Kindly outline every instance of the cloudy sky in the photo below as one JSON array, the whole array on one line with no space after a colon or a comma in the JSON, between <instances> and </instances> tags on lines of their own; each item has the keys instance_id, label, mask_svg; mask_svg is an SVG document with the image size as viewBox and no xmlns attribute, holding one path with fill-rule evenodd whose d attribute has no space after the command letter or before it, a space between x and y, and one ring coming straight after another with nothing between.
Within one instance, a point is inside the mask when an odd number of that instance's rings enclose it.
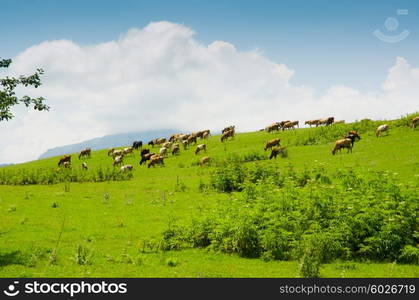
<instances>
[{"instance_id":1,"label":"cloudy sky","mask_svg":"<svg viewBox=\"0 0 419 300\"><path fill-rule=\"evenodd\" d=\"M45 70L42 87L35 89L20 89L19 95L44 96L51 107L50 112L37 112L21 107L14 108L15 120L0 123L0 163L21 162L35 159L47 149L108 134L151 129L174 128L184 131L207 128L218 130L227 125L235 123L239 131L256 130L274 121L285 119L303 120L328 116L350 121L367 117L376 119L393 118L419 110L419 5L413 1L371 1L366 4L354 1L263 1L230 1L226 3L214 1L121 1L116 5L114 1L63 2L59 1L11 1L2 4L0 15L0 57L14 59L10 68L0 70L0 76L32 73L39 66Z\"/></svg>"}]
</instances>

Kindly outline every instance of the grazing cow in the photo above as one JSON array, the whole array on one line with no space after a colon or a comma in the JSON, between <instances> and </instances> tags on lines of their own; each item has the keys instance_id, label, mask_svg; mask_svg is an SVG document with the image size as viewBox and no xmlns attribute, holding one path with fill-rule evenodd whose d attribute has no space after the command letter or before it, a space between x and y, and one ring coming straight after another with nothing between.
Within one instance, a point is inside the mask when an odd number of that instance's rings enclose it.
<instances>
[{"instance_id":1,"label":"grazing cow","mask_svg":"<svg viewBox=\"0 0 419 300\"><path fill-rule=\"evenodd\" d=\"M326 118L318 120L318 125L315 126L317 127L319 125L323 125L327 126L333 124L334 122L334 117L330 117Z\"/></svg>"},{"instance_id":2,"label":"grazing cow","mask_svg":"<svg viewBox=\"0 0 419 300\"><path fill-rule=\"evenodd\" d=\"M79 160L84 157L86 157L90 158L91 156L91 148L87 148L85 149L80 151L80 153L78 157Z\"/></svg>"},{"instance_id":3,"label":"grazing cow","mask_svg":"<svg viewBox=\"0 0 419 300\"><path fill-rule=\"evenodd\" d=\"M275 158L276 160L277 155L281 153L282 154L283 154L286 148L285 147L277 146L278 147L273 147L271 151L271 153L269 159Z\"/></svg>"},{"instance_id":4,"label":"grazing cow","mask_svg":"<svg viewBox=\"0 0 419 300\"><path fill-rule=\"evenodd\" d=\"M112 155L113 151L114 153L115 148L109 148L107 154L108 156Z\"/></svg>"},{"instance_id":5,"label":"grazing cow","mask_svg":"<svg viewBox=\"0 0 419 300\"><path fill-rule=\"evenodd\" d=\"M286 128L290 129L294 129L296 125L297 126L299 127L299 121L288 121L290 122L286 122L284 125L283 123L282 130L288 129Z\"/></svg>"},{"instance_id":6,"label":"grazing cow","mask_svg":"<svg viewBox=\"0 0 419 300\"><path fill-rule=\"evenodd\" d=\"M160 148L159 152L160 156L166 157L167 156L167 152L168 148L164 147L163 147L161 148Z\"/></svg>"},{"instance_id":7,"label":"grazing cow","mask_svg":"<svg viewBox=\"0 0 419 300\"><path fill-rule=\"evenodd\" d=\"M204 130L202 131L203 133L201 138L203 139L207 139L210 135L211 137L211 133L209 129Z\"/></svg>"},{"instance_id":8,"label":"grazing cow","mask_svg":"<svg viewBox=\"0 0 419 300\"><path fill-rule=\"evenodd\" d=\"M235 125L230 125L232 126L229 126L223 129L222 132L223 133L228 132L226 131L233 130L234 132L235 128Z\"/></svg>"},{"instance_id":9,"label":"grazing cow","mask_svg":"<svg viewBox=\"0 0 419 300\"><path fill-rule=\"evenodd\" d=\"M264 149L266 152L266 150L271 148L275 146L279 146L280 142L280 139L278 138L274 138L276 139L269 140L265 145Z\"/></svg>"},{"instance_id":10,"label":"grazing cow","mask_svg":"<svg viewBox=\"0 0 419 300\"><path fill-rule=\"evenodd\" d=\"M130 154L134 155L134 151L133 153L134 148L132 147L128 147L123 149L123 154L126 155Z\"/></svg>"},{"instance_id":11,"label":"grazing cow","mask_svg":"<svg viewBox=\"0 0 419 300\"><path fill-rule=\"evenodd\" d=\"M83 170L87 170L88 168L87 163L85 162L83 162L81 166Z\"/></svg>"},{"instance_id":12,"label":"grazing cow","mask_svg":"<svg viewBox=\"0 0 419 300\"><path fill-rule=\"evenodd\" d=\"M172 144L172 142L167 142L163 143L162 147L169 148L167 149L171 148Z\"/></svg>"},{"instance_id":13,"label":"grazing cow","mask_svg":"<svg viewBox=\"0 0 419 300\"><path fill-rule=\"evenodd\" d=\"M149 168L152 166L156 166L154 165L159 164L164 165L164 157L159 155L153 155L150 159L150 161L148 165L148 169Z\"/></svg>"},{"instance_id":14,"label":"grazing cow","mask_svg":"<svg viewBox=\"0 0 419 300\"><path fill-rule=\"evenodd\" d=\"M412 129L415 129L419 123L419 116L417 116L413 118L412 121L412 126L411 124Z\"/></svg>"},{"instance_id":15,"label":"grazing cow","mask_svg":"<svg viewBox=\"0 0 419 300\"><path fill-rule=\"evenodd\" d=\"M180 148L179 144L178 143L174 143L176 144L173 144L172 149L172 155L179 154Z\"/></svg>"},{"instance_id":16,"label":"grazing cow","mask_svg":"<svg viewBox=\"0 0 419 300\"><path fill-rule=\"evenodd\" d=\"M71 155L65 155L59 160L58 165L59 167L66 162L72 163L71 162Z\"/></svg>"},{"instance_id":17,"label":"grazing cow","mask_svg":"<svg viewBox=\"0 0 419 300\"><path fill-rule=\"evenodd\" d=\"M154 147L154 140L152 140L148 142L148 145L152 147Z\"/></svg>"},{"instance_id":18,"label":"grazing cow","mask_svg":"<svg viewBox=\"0 0 419 300\"><path fill-rule=\"evenodd\" d=\"M305 125L307 125L307 124L311 127L312 125L316 125L316 128L319 124L320 119L319 121L319 119L314 119L316 120L311 120L305 121Z\"/></svg>"},{"instance_id":19,"label":"grazing cow","mask_svg":"<svg viewBox=\"0 0 419 300\"><path fill-rule=\"evenodd\" d=\"M134 141L132 147L133 149L137 150L141 148L142 148L143 143L141 142L143 141Z\"/></svg>"},{"instance_id":20,"label":"grazing cow","mask_svg":"<svg viewBox=\"0 0 419 300\"><path fill-rule=\"evenodd\" d=\"M282 121L277 124L279 124L279 128L281 128L281 130L286 123L290 122L290 120L284 120L286 121Z\"/></svg>"},{"instance_id":21,"label":"grazing cow","mask_svg":"<svg viewBox=\"0 0 419 300\"><path fill-rule=\"evenodd\" d=\"M151 159L152 156L157 155L154 153L147 153L141 156L141 158L140 163L139 161L140 165L141 165L147 161Z\"/></svg>"},{"instance_id":22,"label":"grazing cow","mask_svg":"<svg viewBox=\"0 0 419 300\"><path fill-rule=\"evenodd\" d=\"M274 131L274 130L278 131L280 126L281 125L277 122L273 123L265 127L265 131L269 132L267 133Z\"/></svg>"},{"instance_id":23,"label":"grazing cow","mask_svg":"<svg viewBox=\"0 0 419 300\"><path fill-rule=\"evenodd\" d=\"M131 171L133 170L133 166L131 165L125 165L121 167L120 170L122 172L126 172Z\"/></svg>"},{"instance_id":24,"label":"grazing cow","mask_svg":"<svg viewBox=\"0 0 419 300\"><path fill-rule=\"evenodd\" d=\"M144 154L150 153L150 150L146 148L144 149L142 149L140 153L141 156L146 155Z\"/></svg>"},{"instance_id":25,"label":"grazing cow","mask_svg":"<svg viewBox=\"0 0 419 300\"><path fill-rule=\"evenodd\" d=\"M380 135L384 132L387 132L387 136L388 134L389 127L388 124L384 124L382 125L381 125L377 128L376 133L376 137L382 136Z\"/></svg>"},{"instance_id":26,"label":"grazing cow","mask_svg":"<svg viewBox=\"0 0 419 300\"><path fill-rule=\"evenodd\" d=\"M205 164L210 163L211 160L209 156L205 156L201 158L199 163L201 167L202 166Z\"/></svg>"},{"instance_id":27,"label":"grazing cow","mask_svg":"<svg viewBox=\"0 0 419 300\"><path fill-rule=\"evenodd\" d=\"M349 138L343 138L345 139L340 139L335 142L335 145L332 151L332 154L335 155L336 151L340 150L339 151L340 153L341 149L346 148L348 149L348 153L351 152L352 152L352 140Z\"/></svg>"},{"instance_id":28,"label":"grazing cow","mask_svg":"<svg viewBox=\"0 0 419 300\"><path fill-rule=\"evenodd\" d=\"M197 145L195 152L195 156L196 155L201 151L204 150L206 153L206 145L204 144L201 144Z\"/></svg>"},{"instance_id":29,"label":"grazing cow","mask_svg":"<svg viewBox=\"0 0 419 300\"><path fill-rule=\"evenodd\" d=\"M354 143L356 140L360 140L361 138L357 131L353 130L351 131L349 131L347 135L343 138L347 138L351 139L351 145L353 148Z\"/></svg>"},{"instance_id":30,"label":"grazing cow","mask_svg":"<svg viewBox=\"0 0 419 300\"><path fill-rule=\"evenodd\" d=\"M63 163L64 168L71 168L71 163L68 161L67 161Z\"/></svg>"},{"instance_id":31,"label":"grazing cow","mask_svg":"<svg viewBox=\"0 0 419 300\"><path fill-rule=\"evenodd\" d=\"M234 132L235 134L234 130L230 130L225 132L224 132L221 137L221 142L225 142L223 141L226 140L230 137L230 138L234 138Z\"/></svg>"},{"instance_id":32,"label":"grazing cow","mask_svg":"<svg viewBox=\"0 0 419 300\"><path fill-rule=\"evenodd\" d=\"M123 156L116 156L114 159L113 166L120 165L123 163Z\"/></svg>"},{"instance_id":33,"label":"grazing cow","mask_svg":"<svg viewBox=\"0 0 419 300\"><path fill-rule=\"evenodd\" d=\"M190 144L195 143L196 145L197 141L197 136L193 134L191 134L187 139L188 145L192 145Z\"/></svg>"},{"instance_id":34,"label":"grazing cow","mask_svg":"<svg viewBox=\"0 0 419 300\"><path fill-rule=\"evenodd\" d=\"M187 140L182 140L182 142L184 150L187 150L188 144Z\"/></svg>"},{"instance_id":35,"label":"grazing cow","mask_svg":"<svg viewBox=\"0 0 419 300\"><path fill-rule=\"evenodd\" d=\"M111 154L111 155L115 160L115 157L119 156L123 156L124 155L124 151L119 149L114 150Z\"/></svg>"}]
</instances>

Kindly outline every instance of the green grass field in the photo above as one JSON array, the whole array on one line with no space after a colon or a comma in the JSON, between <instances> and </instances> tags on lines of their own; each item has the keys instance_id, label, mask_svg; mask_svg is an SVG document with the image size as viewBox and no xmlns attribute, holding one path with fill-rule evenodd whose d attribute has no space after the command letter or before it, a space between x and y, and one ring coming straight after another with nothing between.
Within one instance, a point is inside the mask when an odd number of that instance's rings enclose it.
<instances>
[{"instance_id":1,"label":"green grass field","mask_svg":"<svg viewBox=\"0 0 419 300\"><path fill-rule=\"evenodd\" d=\"M242 192L224 193L211 188L202 190L202 184L209 186L211 175L232 155L258 157L259 161L242 162L246 165L274 166L281 173L292 166L298 172L320 166L333 173L350 168L363 175L378 171L384 171L401 185L417 191L419 184L419 130L414 130L395 120L388 134L376 139L373 129L380 121L365 125L359 124L332 125L328 128L309 128L272 133L262 132L238 133L234 139L222 144L219 136L213 136L208 140L197 142L207 143L207 153L194 154L194 147L181 152L179 156L166 158L164 167L147 168L139 165L139 154L126 158L125 163L134 165L133 178L129 180L98 182L66 182L48 185L0 185L0 277L299 277L299 261L295 259L285 261L243 257L237 254L200 248L164 251L147 247L162 239L162 233L173 223L187 226L195 216L235 197L239 197ZM338 259L321 264L320 277L419 277L419 268L417 264L404 264L387 260L352 259L346 260ZM58 158L54 157L11 166L0 169L0 176L18 176L20 170L30 171L57 169ZM360 130L362 139L356 142L352 153L347 154L345 150L333 156L331 150L337 137L351 128ZM111 167L112 159L103 151L92 151L92 158L79 161L76 154L72 156L72 169L80 169L81 161L87 161L90 173L100 167ZM288 157L268 160L269 152L262 150L266 140L280 136L282 145L287 147ZM213 159L211 166L200 167L196 162L205 155Z\"/></svg>"}]
</instances>

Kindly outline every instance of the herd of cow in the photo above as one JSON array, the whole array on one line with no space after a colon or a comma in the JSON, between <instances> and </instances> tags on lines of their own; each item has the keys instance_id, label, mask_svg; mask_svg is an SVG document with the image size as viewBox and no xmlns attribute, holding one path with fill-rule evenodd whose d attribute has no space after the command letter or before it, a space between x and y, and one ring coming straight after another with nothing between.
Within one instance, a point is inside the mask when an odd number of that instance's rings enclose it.
<instances>
[{"instance_id":1,"label":"herd of cow","mask_svg":"<svg viewBox=\"0 0 419 300\"><path fill-rule=\"evenodd\" d=\"M169 151L174 156L179 154L181 145L184 150L188 149L191 145L195 145L195 155L202 151L207 152L206 144L198 144L198 139L204 140L209 138L211 134L209 129L187 134L182 133L174 134L167 140L166 138L157 138L152 140L147 144L153 148L160 145L159 153L151 152L150 148L143 148L143 141L134 141L131 147L127 147L123 149L118 149L112 148L107 150L107 155L113 159L113 166L119 166L122 172L133 171L133 165L122 165L125 157L129 155L134 155L134 150L139 150L141 158L139 162L140 165L148 163L148 168L157 164L164 165L164 160L168 155ZM357 131L351 130L345 136L335 142L332 153L334 155L343 149L347 149L348 153L352 151L355 141L362 139ZM294 129L296 125L299 128L299 121L288 121L276 122L267 126L260 130L269 132L290 129ZM270 159L276 158L278 154L284 153L286 147L281 147L279 137L266 142L264 150L271 149ZM334 116L329 118L305 121L305 124L312 126L313 124L317 127L321 125L327 126L338 123L344 123L344 121L334 121ZM234 138L235 132L235 126L233 125L223 129L221 133L221 142ZM67 168L71 168L71 155L65 155L59 160L58 165ZM87 148L79 152L78 159L91 158L91 149ZM376 130L376 136L378 137L389 130L388 124L382 124ZM212 160L208 155L201 158L199 163L201 166L210 162ZM412 128L415 129L419 124L419 116L412 119ZM88 170L87 162L81 164L82 169Z\"/></svg>"}]
</instances>

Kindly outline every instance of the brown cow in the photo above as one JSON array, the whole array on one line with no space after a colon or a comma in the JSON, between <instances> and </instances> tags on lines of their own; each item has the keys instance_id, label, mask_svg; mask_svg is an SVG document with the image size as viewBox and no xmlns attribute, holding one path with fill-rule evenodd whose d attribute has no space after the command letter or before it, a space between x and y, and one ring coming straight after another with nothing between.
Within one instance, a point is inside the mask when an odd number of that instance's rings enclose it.
<instances>
[{"instance_id":1,"label":"brown cow","mask_svg":"<svg viewBox=\"0 0 419 300\"><path fill-rule=\"evenodd\" d=\"M79 160L84 157L86 157L90 158L91 156L91 148L87 148L85 149L80 151L80 153L78 157Z\"/></svg>"},{"instance_id":2,"label":"brown cow","mask_svg":"<svg viewBox=\"0 0 419 300\"><path fill-rule=\"evenodd\" d=\"M224 133L230 130L234 130L233 131L235 130L235 125L230 125L232 126L225 127L222 131L222 133Z\"/></svg>"},{"instance_id":3,"label":"brown cow","mask_svg":"<svg viewBox=\"0 0 419 300\"><path fill-rule=\"evenodd\" d=\"M123 156L116 156L114 159L113 166L120 165L123 163Z\"/></svg>"},{"instance_id":4,"label":"brown cow","mask_svg":"<svg viewBox=\"0 0 419 300\"><path fill-rule=\"evenodd\" d=\"M65 155L61 158L60 159L58 163L58 166L60 166L66 162L69 162L71 165L71 155Z\"/></svg>"},{"instance_id":5,"label":"brown cow","mask_svg":"<svg viewBox=\"0 0 419 300\"><path fill-rule=\"evenodd\" d=\"M205 164L210 163L210 159L211 160L209 156L205 156L201 158L200 161L200 166L203 166Z\"/></svg>"},{"instance_id":6,"label":"brown cow","mask_svg":"<svg viewBox=\"0 0 419 300\"><path fill-rule=\"evenodd\" d=\"M264 148L265 152L268 149L272 148L274 146L279 146L280 142L280 139L278 138L270 140L266 143L266 144Z\"/></svg>"},{"instance_id":7,"label":"brown cow","mask_svg":"<svg viewBox=\"0 0 419 300\"><path fill-rule=\"evenodd\" d=\"M228 130L230 131L226 131L222 134L221 138L221 142L225 142L223 141L226 140L230 137L230 138L234 138L234 130Z\"/></svg>"},{"instance_id":8,"label":"brown cow","mask_svg":"<svg viewBox=\"0 0 419 300\"><path fill-rule=\"evenodd\" d=\"M334 122L334 117L330 117L326 118L318 120L318 125L317 123L316 127L319 125L323 125L327 126L333 124Z\"/></svg>"},{"instance_id":9,"label":"brown cow","mask_svg":"<svg viewBox=\"0 0 419 300\"><path fill-rule=\"evenodd\" d=\"M164 157L159 155L153 155L150 159L150 161L148 165L148 169L149 168L152 166L156 166L154 165L159 164L164 165Z\"/></svg>"},{"instance_id":10,"label":"brown cow","mask_svg":"<svg viewBox=\"0 0 419 300\"><path fill-rule=\"evenodd\" d=\"M271 151L271 153L269 159L275 158L276 160L277 155L281 153L283 156L285 152L284 152L286 148L284 147L279 146L277 147L273 147Z\"/></svg>"},{"instance_id":11,"label":"brown cow","mask_svg":"<svg viewBox=\"0 0 419 300\"><path fill-rule=\"evenodd\" d=\"M296 125L297 126L299 127L299 121L288 121L290 122L286 122L282 127L282 130L284 130L288 128L289 129L294 129Z\"/></svg>"},{"instance_id":12,"label":"brown cow","mask_svg":"<svg viewBox=\"0 0 419 300\"><path fill-rule=\"evenodd\" d=\"M419 116L417 116L413 118L412 121L412 126L411 124L412 129L415 129L419 123Z\"/></svg>"},{"instance_id":13,"label":"brown cow","mask_svg":"<svg viewBox=\"0 0 419 300\"><path fill-rule=\"evenodd\" d=\"M340 139L335 142L335 145L332 151L332 154L335 155L336 151L340 150L339 151L339 153L341 149L346 148L348 149L348 153L351 152L352 152L352 140L348 138L343 138L345 139Z\"/></svg>"},{"instance_id":14,"label":"brown cow","mask_svg":"<svg viewBox=\"0 0 419 300\"><path fill-rule=\"evenodd\" d=\"M280 126L281 125L277 122L273 123L265 127L265 131L269 132L267 133L274 131L274 130L278 131Z\"/></svg>"},{"instance_id":15,"label":"brown cow","mask_svg":"<svg viewBox=\"0 0 419 300\"><path fill-rule=\"evenodd\" d=\"M141 165L147 161L151 159L152 156L157 155L154 153L145 153L145 154L141 156L140 165Z\"/></svg>"},{"instance_id":16,"label":"brown cow","mask_svg":"<svg viewBox=\"0 0 419 300\"><path fill-rule=\"evenodd\" d=\"M307 124L311 127L312 125L316 125L316 128L319 124L319 119L314 119L316 120L311 120L305 121L306 126Z\"/></svg>"},{"instance_id":17,"label":"brown cow","mask_svg":"<svg viewBox=\"0 0 419 300\"><path fill-rule=\"evenodd\" d=\"M382 136L380 135L384 132L387 132L388 135L389 128L388 124L382 124L384 125L380 125L377 129L376 131L376 135L377 137Z\"/></svg>"},{"instance_id":18,"label":"brown cow","mask_svg":"<svg viewBox=\"0 0 419 300\"><path fill-rule=\"evenodd\" d=\"M196 155L201 151L204 150L206 153L206 145L204 144L201 144L197 145L195 152L195 156Z\"/></svg>"},{"instance_id":19,"label":"brown cow","mask_svg":"<svg viewBox=\"0 0 419 300\"><path fill-rule=\"evenodd\" d=\"M112 148L108 149L107 155L109 156L114 152L115 148Z\"/></svg>"}]
</instances>

